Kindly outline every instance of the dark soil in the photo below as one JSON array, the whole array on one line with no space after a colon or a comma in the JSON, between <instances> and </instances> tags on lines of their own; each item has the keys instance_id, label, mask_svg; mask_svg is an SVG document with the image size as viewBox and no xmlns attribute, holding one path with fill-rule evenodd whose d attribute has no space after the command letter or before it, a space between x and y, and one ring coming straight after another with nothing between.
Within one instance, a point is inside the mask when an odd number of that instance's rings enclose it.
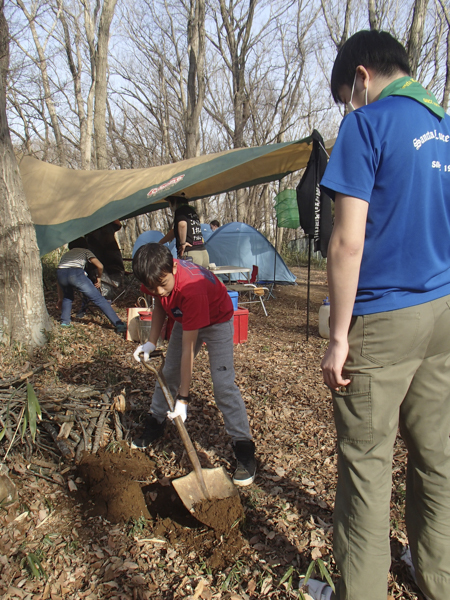
<instances>
[{"instance_id":1,"label":"dark soil","mask_svg":"<svg viewBox=\"0 0 450 600\"><path fill-rule=\"evenodd\" d=\"M100 449L96 455L85 453L78 469L78 473L85 482L85 486L79 488L85 494L80 494L86 503L86 512L91 516L101 516L113 523L127 522L131 519L151 518L145 501L140 482L145 481L152 477L155 465L144 453L132 450L123 444L120 452L113 453Z\"/></svg>"},{"instance_id":2,"label":"dark soil","mask_svg":"<svg viewBox=\"0 0 450 600\"><path fill-rule=\"evenodd\" d=\"M234 497L205 499L195 505L194 510L195 517L201 522L206 524L219 534L226 534L234 527L239 525L244 516L243 508L239 496L232 496Z\"/></svg>"}]
</instances>

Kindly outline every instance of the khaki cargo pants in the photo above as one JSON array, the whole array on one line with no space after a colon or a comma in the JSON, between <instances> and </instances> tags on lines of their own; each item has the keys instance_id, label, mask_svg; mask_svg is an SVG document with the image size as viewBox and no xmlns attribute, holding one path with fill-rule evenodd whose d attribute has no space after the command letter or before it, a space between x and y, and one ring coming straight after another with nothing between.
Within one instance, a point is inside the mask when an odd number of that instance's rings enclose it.
<instances>
[{"instance_id":1,"label":"khaki cargo pants","mask_svg":"<svg viewBox=\"0 0 450 600\"><path fill-rule=\"evenodd\" d=\"M345 367L352 380L349 386L333 394L335 420L338 436L338 480L334 518L334 555L342 576L336 593L339 600L387 600L387 579L390 563L389 523L393 449L398 427L408 449L406 507L406 522L410 546L419 587L432 600L450 600L450 295L422 305L395 311L353 318L349 334L350 351Z\"/></svg>"}]
</instances>

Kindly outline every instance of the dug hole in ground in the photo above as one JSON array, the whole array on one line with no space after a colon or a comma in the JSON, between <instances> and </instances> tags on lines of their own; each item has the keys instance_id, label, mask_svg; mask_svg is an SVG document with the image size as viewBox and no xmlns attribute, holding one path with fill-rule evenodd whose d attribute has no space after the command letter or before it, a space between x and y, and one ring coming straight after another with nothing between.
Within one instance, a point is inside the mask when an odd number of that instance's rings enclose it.
<instances>
[{"instance_id":1,"label":"dug hole in ground","mask_svg":"<svg viewBox=\"0 0 450 600\"><path fill-rule=\"evenodd\" d=\"M321 380L320 361L329 342L318 335L318 313L323 300L328 294L325 271L312 271L309 340L306 340L306 269L294 269L298 286L276 286L274 299L266 300L267 319L258 303L249 306L248 342L235 346L236 380L246 404L257 449L258 471L255 484L239 490L240 503L218 513L213 528L198 522L185 508L171 485L171 480L192 471L175 427L168 425L163 439L144 452L129 449L129 440L140 432L154 387L154 378L132 359L136 344L117 335L103 316L94 310L83 319L73 319L74 328L65 330L55 327L50 342L30 360L22 349L0 349L0 389L2 428L9 408L12 427L0 443L0 455L19 496L13 504L0 504L0 597L31 600L86 599L197 599L298 598L298 581L313 559L321 558L333 577L336 569L332 558L332 516L336 479L336 443L330 395ZM213 398L207 353L204 348L196 359L187 427L203 468L224 466L231 475L235 465L232 448ZM388 588L394 598L422 599L398 555L405 542L404 507L406 451L399 438L394 451L394 481L391 511L393 560ZM43 409L44 421L38 425L35 445L27 432L22 442L12 435L25 398L24 383L30 381ZM125 320L127 307L134 305L139 290L133 290L118 304L117 313ZM76 440L88 435L92 446L89 453L77 455ZM50 285L46 299L50 315L57 320L56 297ZM92 432L81 429L81 413L96 425ZM54 439L44 424L53 426ZM55 436L64 430L62 441Z\"/></svg>"}]
</instances>

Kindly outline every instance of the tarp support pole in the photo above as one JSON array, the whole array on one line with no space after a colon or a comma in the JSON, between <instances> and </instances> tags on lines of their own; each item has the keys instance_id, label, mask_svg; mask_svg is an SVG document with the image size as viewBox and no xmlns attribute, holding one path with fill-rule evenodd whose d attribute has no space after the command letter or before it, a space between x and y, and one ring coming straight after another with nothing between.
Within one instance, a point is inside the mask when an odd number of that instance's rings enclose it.
<instances>
[{"instance_id":1,"label":"tarp support pole","mask_svg":"<svg viewBox=\"0 0 450 600\"><path fill-rule=\"evenodd\" d=\"M311 247L312 237L308 237L308 266L307 289L307 322L306 339L308 342L309 336L309 324L310 302L310 287L311 265Z\"/></svg>"},{"instance_id":2,"label":"tarp support pole","mask_svg":"<svg viewBox=\"0 0 450 600\"><path fill-rule=\"evenodd\" d=\"M275 287L276 275L276 266L277 254L278 250L277 249L278 229L278 219L277 221L275 231L275 252L276 250L274 257L274 269L273 284Z\"/></svg>"}]
</instances>

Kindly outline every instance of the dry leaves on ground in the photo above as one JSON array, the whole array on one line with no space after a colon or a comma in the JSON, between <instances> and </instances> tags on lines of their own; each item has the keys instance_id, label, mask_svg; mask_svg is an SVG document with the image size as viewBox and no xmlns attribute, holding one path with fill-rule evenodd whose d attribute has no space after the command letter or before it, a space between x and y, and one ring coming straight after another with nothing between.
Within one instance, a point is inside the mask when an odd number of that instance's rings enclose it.
<instances>
[{"instance_id":1,"label":"dry leaves on ground","mask_svg":"<svg viewBox=\"0 0 450 600\"><path fill-rule=\"evenodd\" d=\"M256 483L239 491L246 518L225 534L219 534L192 519L174 493L169 481L191 470L175 428L168 426L164 439L137 458L129 448L129 440L139 431L155 385L150 375L131 357L136 345L118 336L97 313L75 322L74 328L63 331L56 326L50 342L30 360L19 348L12 352L2 349L0 357L3 376L2 401L24 381L30 381L57 432L73 452L64 459L52 435L39 424L35 446L28 437L13 444L5 464L18 491L18 500L0 511L0 593L3 598L46 599L200 599L247 600L251 598L298 598L298 577L305 572L311 560L321 558L334 577L335 571L331 547L333 526L332 515L336 478L335 438L330 397L321 380L319 364L327 343L318 336L317 319L319 306L327 293L325 272L312 272L309 336L307 340L306 281L303 269L297 286L276 286L274 298L266 302L269 316L265 318L259 305L250 305L248 342L235 347L236 380L246 403L257 448L259 467ZM196 359L187 426L204 467L223 466L231 473L234 465L233 452L214 402L206 349ZM405 541L403 508L405 469L405 452L400 439L395 447L394 488L391 513L393 561L388 589L395 599L421 599L398 555ZM88 422L104 410L106 414L98 440L99 453L92 455L96 429L90 434L91 454L75 456ZM11 442L5 436L0 449L2 458ZM48 305L53 317L54 296L48 291ZM125 305L119 305L118 312L125 319ZM88 396L80 397L81 389L90 390ZM133 502L140 493L144 501Z\"/></svg>"}]
</instances>

